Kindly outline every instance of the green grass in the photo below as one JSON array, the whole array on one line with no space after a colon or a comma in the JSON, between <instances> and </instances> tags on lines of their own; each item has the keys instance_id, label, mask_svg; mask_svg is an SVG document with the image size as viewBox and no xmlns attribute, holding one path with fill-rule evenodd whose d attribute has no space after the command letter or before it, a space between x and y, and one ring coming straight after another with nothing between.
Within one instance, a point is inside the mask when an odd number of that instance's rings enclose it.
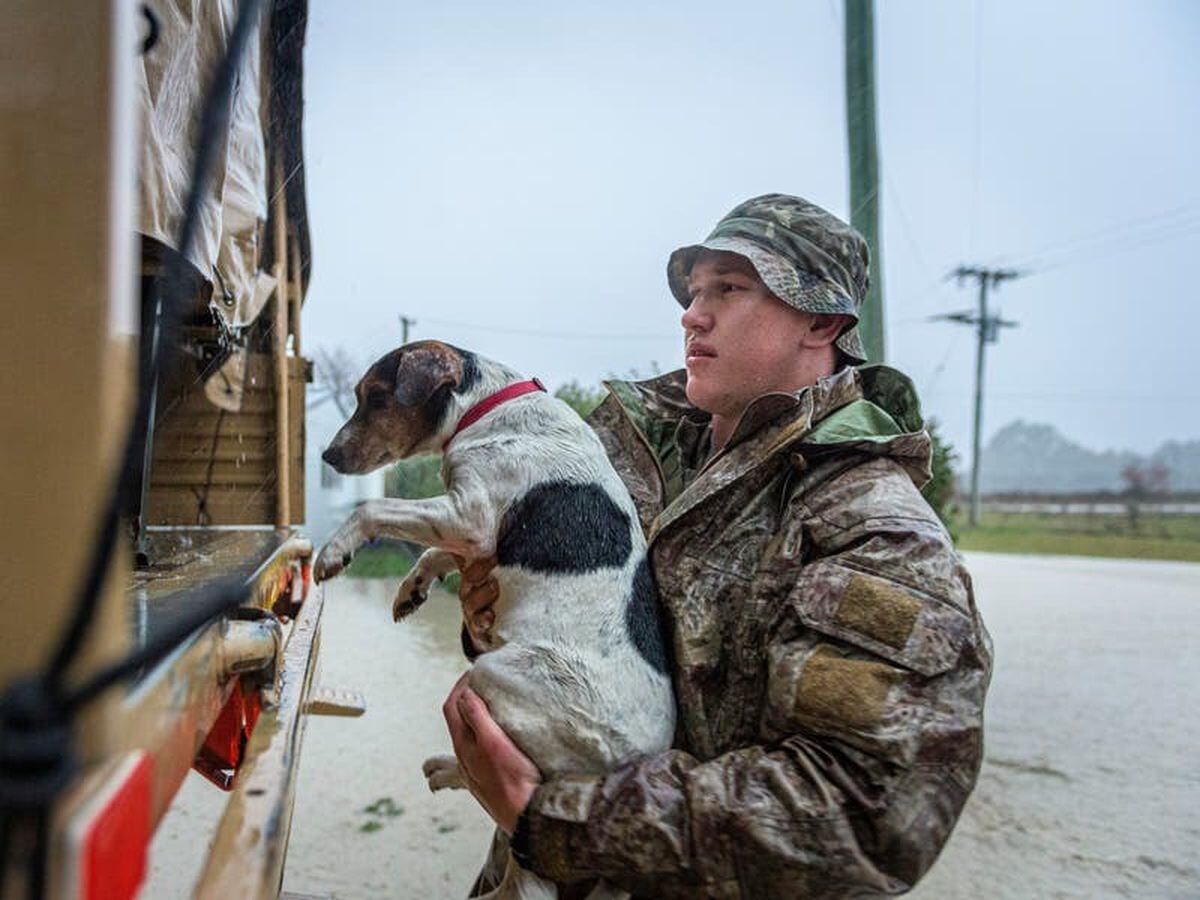
<instances>
[{"instance_id":1,"label":"green grass","mask_svg":"<svg viewBox=\"0 0 1200 900\"><path fill-rule=\"evenodd\" d=\"M980 527L971 529L962 521L956 523L959 549L1011 553L1111 557L1200 562L1200 516L1143 516L1135 532L1125 516L1073 514L984 513Z\"/></svg>"},{"instance_id":2,"label":"green grass","mask_svg":"<svg viewBox=\"0 0 1200 900\"><path fill-rule=\"evenodd\" d=\"M358 552L350 566L345 571L346 576L356 578L403 578L411 568L414 559L406 550L393 546L384 545L376 547L365 547ZM453 593L457 592L459 584L459 577L457 573L452 573L441 581L441 587Z\"/></svg>"},{"instance_id":3,"label":"green grass","mask_svg":"<svg viewBox=\"0 0 1200 900\"><path fill-rule=\"evenodd\" d=\"M964 517L954 523L960 550L1026 554L1087 556L1200 562L1200 516L1143 516L1136 533L1125 516L1108 515L1007 513L984 513L980 528L968 528ZM346 572L348 577L401 579L411 569L412 559L403 548L385 546L362 548ZM440 586L453 593L458 591L458 574L453 572Z\"/></svg>"}]
</instances>

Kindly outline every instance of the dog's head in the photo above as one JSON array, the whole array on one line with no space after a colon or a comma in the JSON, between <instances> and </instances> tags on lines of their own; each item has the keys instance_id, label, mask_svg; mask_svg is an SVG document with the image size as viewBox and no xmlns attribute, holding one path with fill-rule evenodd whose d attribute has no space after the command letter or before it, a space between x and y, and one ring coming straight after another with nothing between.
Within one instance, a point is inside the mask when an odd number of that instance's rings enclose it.
<instances>
[{"instance_id":1,"label":"dog's head","mask_svg":"<svg viewBox=\"0 0 1200 900\"><path fill-rule=\"evenodd\" d=\"M454 426L447 420L456 400L466 394L479 380L478 364L473 354L438 341L420 341L405 345L387 354L369 368L355 388L357 406L353 415L339 431L321 458L338 472L345 474L364 474L419 451L437 449L439 437Z\"/></svg>"}]
</instances>

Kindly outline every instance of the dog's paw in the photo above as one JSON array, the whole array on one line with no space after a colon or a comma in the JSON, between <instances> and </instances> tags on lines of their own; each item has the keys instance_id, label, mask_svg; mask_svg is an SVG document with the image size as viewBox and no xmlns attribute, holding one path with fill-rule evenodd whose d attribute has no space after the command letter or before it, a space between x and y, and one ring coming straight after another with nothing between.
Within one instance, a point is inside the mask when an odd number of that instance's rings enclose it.
<instances>
[{"instance_id":1,"label":"dog's paw","mask_svg":"<svg viewBox=\"0 0 1200 900\"><path fill-rule=\"evenodd\" d=\"M425 575L420 566L415 566L404 579L399 586L393 604L393 620L397 622L416 611L427 599L427 592L429 585Z\"/></svg>"},{"instance_id":2,"label":"dog's paw","mask_svg":"<svg viewBox=\"0 0 1200 900\"><path fill-rule=\"evenodd\" d=\"M340 546L337 542L331 542L321 549L313 566L313 578L315 582L322 582L330 579L341 573L352 561L354 554Z\"/></svg>"},{"instance_id":3,"label":"dog's paw","mask_svg":"<svg viewBox=\"0 0 1200 900\"><path fill-rule=\"evenodd\" d=\"M446 789L463 789L467 787L466 780L456 758L452 756L437 756L427 759L422 766L422 770L427 780L428 786L431 792Z\"/></svg>"}]
</instances>

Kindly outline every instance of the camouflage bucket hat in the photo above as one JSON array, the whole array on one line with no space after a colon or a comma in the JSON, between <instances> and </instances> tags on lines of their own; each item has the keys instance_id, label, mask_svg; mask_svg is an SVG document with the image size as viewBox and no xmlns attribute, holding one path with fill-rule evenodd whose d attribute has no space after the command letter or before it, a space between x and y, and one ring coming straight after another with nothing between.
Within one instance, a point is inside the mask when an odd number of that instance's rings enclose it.
<instances>
[{"instance_id":1,"label":"camouflage bucket hat","mask_svg":"<svg viewBox=\"0 0 1200 900\"><path fill-rule=\"evenodd\" d=\"M858 311L867 294L869 253L865 240L846 223L816 205L799 198L781 194L768 194L743 202L721 219L704 243L682 247L671 254L668 264L668 280L672 293L680 304L688 307L687 277L697 257L703 250L728 251L747 257L768 289L789 306L808 312L852 316L853 322L838 338L835 345L857 365L866 361L866 355L857 330Z\"/></svg>"}]
</instances>

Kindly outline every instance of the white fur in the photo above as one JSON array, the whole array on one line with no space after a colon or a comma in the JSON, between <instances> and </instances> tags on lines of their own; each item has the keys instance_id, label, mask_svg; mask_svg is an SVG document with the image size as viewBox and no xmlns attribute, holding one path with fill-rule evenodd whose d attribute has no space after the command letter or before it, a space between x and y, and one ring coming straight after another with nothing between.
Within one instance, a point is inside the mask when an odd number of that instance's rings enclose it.
<instances>
[{"instance_id":1,"label":"white fur","mask_svg":"<svg viewBox=\"0 0 1200 900\"><path fill-rule=\"evenodd\" d=\"M668 749L674 734L675 712L670 679L650 666L631 643L624 624L635 568L646 552L636 508L595 434L567 404L541 391L505 402L455 436L443 456L446 496L424 500L382 500L365 503L320 552L315 569L318 579L331 577L366 539L379 536L416 541L430 547L398 589L397 612L403 613L414 592L422 594L434 578L453 568L452 553L475 559L494 554L502 516L510 505L538 483L561 480L598 484L629 518L632 553L623 567L573 575L546 574L500 565L493 573L501 586L488 650L476 660L469 684L486 701L495 720L549 778L558 774L603 774L631 756ZM508 368L478 357L481 379L466 396L456 396L438 430L420 442L414 452L439 450L470 406L522 377ZM554 897L554 887L510 861L501 885L490 898ZM435 757L424 765L431 789L462 786L463 780L452 757ZM603 884L594 897L622 895Z\"/></svg>"}]
</instances>

